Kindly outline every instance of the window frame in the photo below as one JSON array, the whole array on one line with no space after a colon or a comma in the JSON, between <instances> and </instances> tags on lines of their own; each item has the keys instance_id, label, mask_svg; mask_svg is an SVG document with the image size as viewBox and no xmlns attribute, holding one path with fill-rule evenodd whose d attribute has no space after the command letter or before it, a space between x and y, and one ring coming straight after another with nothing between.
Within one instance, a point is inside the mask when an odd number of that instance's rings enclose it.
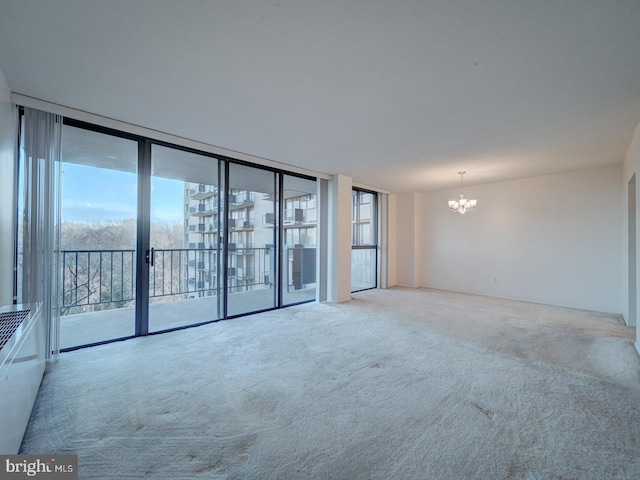
<instances>
[{"instance_id":1,"label":"window frame","mask_svg":"<svg viewBox=\"0 0 640 480\"><path fill-rule=\"evenodd\" d=\"M379 244L378 219L379 205L379 198L377 192L357 187L352 187L352 226L351 230L352 242L352 270L351 293L354 293L378 288L378 281L379 258L378 254ZM353 252L358 250L362 251L371 249L374 253L374 264L373 268L374 272L374 278L373 285L361 288L354 288L353 281ZM361 205L369 205L369 215L370 235L371 243L363 243L362 238L361 225L365 224L361 221ZM366 195L370 195L371 201L365 204L360 200Z\"/></svg>"}]
</instances>

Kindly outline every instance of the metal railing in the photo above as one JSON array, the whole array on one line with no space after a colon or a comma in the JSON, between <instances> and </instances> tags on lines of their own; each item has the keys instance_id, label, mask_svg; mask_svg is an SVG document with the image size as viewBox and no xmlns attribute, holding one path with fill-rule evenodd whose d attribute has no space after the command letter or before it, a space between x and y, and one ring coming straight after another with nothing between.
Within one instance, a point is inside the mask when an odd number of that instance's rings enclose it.
<instances>
[{"instance_id":1,"label":"metal railing","mask_svg":"<svg viewBox=\"0 0 640 480\"><path fill-rule=\"evenodd\" d=\"M61 314L69 314L72 307L111 303L118 307L128 306L135 297L135 250L62 250L62 275Z\"/></svg>"},{"instance_id":2,"label":"metal railing","mask_svg":"<svg viewBox=\"0 0 640 480\"><path fill-rule=\"evenodd\" d=\"M136 282L136 250L62 250L61 293L61 315L77 313L79 309L91 306L94 311L133 306L135 302ZM183 299L206 296L217 295L223 284L222 273L222 250L217 248L154 249L154 262L149 267L149 298L177 296ZM228 252L228 289L229 293L254 290L260 288L271 288L273 276L273 249L268 247L257 247L247 244L230 244Z\"/></svg>"},{"instance_id":3,"label":"metal railing","mask_svg":"<svg viewBox=\"0 0 640 480\"><path fill-rule=\"evenodd\" d=\"M305 209L297 208L293 208L289 209L285 209L283 220L285 227L293 225L308 224L313 224L317 223L317 208L311 208ZM276 215L272 212L268 212L262 215L262 226L272 226L276 224Z\"/></svg>"}]
</instances>

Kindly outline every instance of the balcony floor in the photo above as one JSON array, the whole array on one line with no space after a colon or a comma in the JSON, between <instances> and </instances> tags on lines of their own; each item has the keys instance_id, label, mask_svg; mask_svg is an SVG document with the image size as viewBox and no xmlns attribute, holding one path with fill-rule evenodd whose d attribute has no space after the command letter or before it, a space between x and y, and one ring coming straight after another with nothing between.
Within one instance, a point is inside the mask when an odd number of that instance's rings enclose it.
<instances>
[{"instance_id":1,"label":"balcony floor","mask_svg":"<svg viewBox=\"0 0 640 480\"><path fill-rule=\"evenodd\" d=\"M60 348L70 348L134 335L135 321L135 306L61 316L60 321ZM220 319L221 315L218 309L218 296L205 297L161 302L149 303L149 331L154 332ZM264 289L245 292L229 294L228 315L232 316L272 308L274 303L274 289ZM284 304L296 303L314 298L316 288L308 288L284 293Z\"/></svg>"}]
</instances>

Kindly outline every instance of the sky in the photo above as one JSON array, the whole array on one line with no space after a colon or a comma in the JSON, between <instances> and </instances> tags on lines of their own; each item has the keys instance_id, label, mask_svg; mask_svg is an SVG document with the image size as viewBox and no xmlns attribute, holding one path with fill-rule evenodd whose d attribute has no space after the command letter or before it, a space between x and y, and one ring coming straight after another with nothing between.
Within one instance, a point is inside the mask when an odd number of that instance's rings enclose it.
<instances>
[{"instance_id":1,"label":"sky","mask_svg":"<svg viewBox=\"0 0 640 480\"><path fill-rule=\"evenodd\" d=\"M62 178L62 221L83 222L110 222L137 218L137 174L64 162ZM184 182L182 181L152 177L151 222L182 223L184 219Z\"/></svg>"}]
</instances>

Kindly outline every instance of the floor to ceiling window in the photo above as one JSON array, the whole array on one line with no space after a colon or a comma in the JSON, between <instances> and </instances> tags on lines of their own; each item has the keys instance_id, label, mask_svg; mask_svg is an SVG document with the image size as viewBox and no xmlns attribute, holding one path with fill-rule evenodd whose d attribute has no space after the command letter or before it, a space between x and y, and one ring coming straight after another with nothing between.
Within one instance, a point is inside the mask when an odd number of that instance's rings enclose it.
<instances>
[{"instance_id":1,"label":"floor to ceiling window","mask_svg":"<svg viewBox=\"0 0 640 480\"><path fill-rule=\"evenodd\" d=\"M283 265L283 304L286 305L315 299L317 290L316 283L317 214L317 181L290 175L284 175L283 183L284 215L283 232L284 232L282 261Z\"/></svg>"},{"instance_id":2,"label":"floor to ceiling window","mask_svg":"<svg viewBox=\"0 0 640 480\"><path fill-rule=\"evenodd\" d=\"M227 315L234 315L274 308L278 305L278 251L276 247L278 240L278 223L276 172L269 170L233 163L229 163L227 270Z\"/></svg>"},{"instance_id":3,"label":"floor to ceiling window","mask_svg":"<svg viewBox=\"0 0 640 480\"><path fill-rule=\"evenodd\" d=\"M221 230L221 185L219 179L220 161L216 158L165 146L153 144L151 148L150 223L150 252L152 260L149 265L149 331L153 332L220 319L223 315L223 306L220 277Z\"/></svg>"},{"instance_id":4,"label":"floor to ceiling window","mask_svg":"<svg viewBox=\"0 0 640 480\"><path fill-rule=\"evenodd\" d=\"M62 350L174 329L313 300L316 296L316 180L275 169L257 166L65 118L62 133L62 171L60 184L61 220L60 269L53 274L59 276L60 340ZM19 182L29 182L23 175Z\"/></svg>"},{"instance_id":5,"label":"floor to ceiling window","mask_svg":"<svg viewBox=\"0 0 640 480\"><path fill-rule=\"evenodd\" d=\"M377 287L377 262L378 240L377 217L377 193L355 188L352 191L352 254L351 277L351 291L354 292Z\"/></svg>"},{"instance_id":6,"label":"floor to ceiling window","mask_svg":"<svg viewBox=\"0 0 640 480\"><path fill-rule=\"evenodd\" d=\"M60 186L61 205L60 240L61 259L60 310L60 347L65 348L135 335L137 210L138 192L138 143L132 139L119 137L64 124L62 132L62 172Z\"/></svg>"}]
</instances>

